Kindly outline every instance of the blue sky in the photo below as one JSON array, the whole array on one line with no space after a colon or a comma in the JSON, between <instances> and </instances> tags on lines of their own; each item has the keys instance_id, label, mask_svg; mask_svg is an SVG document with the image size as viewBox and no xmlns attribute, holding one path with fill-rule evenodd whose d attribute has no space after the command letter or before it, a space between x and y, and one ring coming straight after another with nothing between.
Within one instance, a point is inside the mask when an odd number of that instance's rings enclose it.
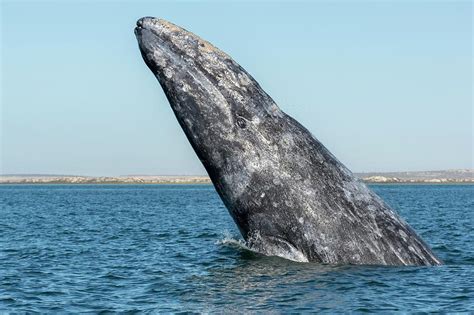
<instances>
[{"instance_id":1,"label":"blue sky","mask_svg":"<svg viewBox=\"0 0 474 315\"><path fill-rule=\"evenodd\" d=\"M273 2L138 2L87 1L41 2L2 1L1 10L1 108L1 173L31 173L103 175L138 174L205 174L204 170L182 132L158 83L142 61L133 32L135 21L142 16L162 17L201 36L229 54L253 75L283 110L301 122L352 171L384 171L468 168L473 166L472 53L472 2L393 1L389 2L309 2L295 3Z\"/></svg>"}]
</instances>

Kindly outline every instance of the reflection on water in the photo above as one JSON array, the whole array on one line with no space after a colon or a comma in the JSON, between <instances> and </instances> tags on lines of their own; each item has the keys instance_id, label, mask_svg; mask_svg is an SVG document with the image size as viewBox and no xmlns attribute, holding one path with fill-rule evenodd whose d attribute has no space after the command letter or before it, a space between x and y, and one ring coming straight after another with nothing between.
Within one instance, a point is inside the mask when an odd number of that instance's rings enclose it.
<instances>
[{"instance_id":1,"label":"reflection on water","mask_svg":"<svg viewBox=\"0 0 474 315\"><path fill-rule=\"evenodd\" d=\"M474 250L472 229L474 201L474 186L456 185L384 185L372 187L411 224L447 264L436 267L335 266L293 262L279 258L262 256L247 249L241 240L235 226L212 186L160 185L77 186L59 185L31 186L0 186L1 213L0 230L0 310L52 312L147 311L173 312L191 310L206 312L273 311L277 312L325 311L329 312L368 311L474 311L474 295L471 283L474 278Z\"/></svg>"}]
</instances>

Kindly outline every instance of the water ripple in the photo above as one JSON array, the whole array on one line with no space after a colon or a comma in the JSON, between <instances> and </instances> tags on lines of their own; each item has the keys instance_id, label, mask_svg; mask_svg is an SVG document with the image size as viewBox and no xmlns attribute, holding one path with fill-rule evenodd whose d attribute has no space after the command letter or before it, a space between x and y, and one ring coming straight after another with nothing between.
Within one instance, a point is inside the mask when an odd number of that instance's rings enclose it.
<instances>
[{"instance_id":1,"label":"water ripple","mask_svg":"<svg viewBox=\"0 0 474 315\"><path fill-rule=\"evenodd\" d=\"M186 312L225 313L258 312L270 313L305 312L465 312L474 311L472 280L474 276L474 241L473 228L474 186L456 185L381 185L372 187L416 229L446 264L436 267L331 266L318 264L293 262L276 257L264 257L246 247L229 215L212 186L206 185L115 185L111 186L91 185L74 186L62 185L2 185L0 189L1 210L0 231L0 311L52 313L73 312L107 313L112 312Z\"/></svg>"}]
</instances>

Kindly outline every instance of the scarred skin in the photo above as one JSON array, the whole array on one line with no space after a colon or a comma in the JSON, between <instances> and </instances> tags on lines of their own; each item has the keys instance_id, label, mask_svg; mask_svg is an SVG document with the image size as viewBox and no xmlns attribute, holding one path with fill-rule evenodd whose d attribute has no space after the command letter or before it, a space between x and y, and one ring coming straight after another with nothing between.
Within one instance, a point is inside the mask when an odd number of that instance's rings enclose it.
<instances>
[{"instance_id":1,"label":"scarred skin","mask_svg":"<svg viewBox=\"0 0 474 315\"><path fill-rule=\"evenodd\" d=\"M217 191L240 230L249 247L265 255L275 255L298 261L308 261L332 264L427 265L436 265L442 263L417 234L386 204L332 155L307 129L282 111L247 72L227 55L194 34L164 20L146 17L139 20L135 32L143 58L160 83L185 134L208 173Z\"/></svg>"}]
</instances>

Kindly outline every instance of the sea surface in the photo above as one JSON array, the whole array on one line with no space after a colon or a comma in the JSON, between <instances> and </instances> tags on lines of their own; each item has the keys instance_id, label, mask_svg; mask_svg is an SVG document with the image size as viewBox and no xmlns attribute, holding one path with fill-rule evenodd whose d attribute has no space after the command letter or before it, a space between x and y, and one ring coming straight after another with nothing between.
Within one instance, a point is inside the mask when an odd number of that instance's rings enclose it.
<instances>
[{"instance_id":1,"label":"sea surface","mask_svg":"<svg viewBox=\"0 0 474 315\"><path fill-rule=\"evenodd\" d=\"M446 265L435 267L332 266L312 263L298 263L275 257L265 257L248 250L244 245L234 223L211 185L0 185L0 311L53 313L60 312L145 311L151 313L189 311L213 313L254 312L343 312L440 311L451 312L474 311L474 185L370 185L374 190L403 216L444 261Z\"/></svg>"}]
</instances>

